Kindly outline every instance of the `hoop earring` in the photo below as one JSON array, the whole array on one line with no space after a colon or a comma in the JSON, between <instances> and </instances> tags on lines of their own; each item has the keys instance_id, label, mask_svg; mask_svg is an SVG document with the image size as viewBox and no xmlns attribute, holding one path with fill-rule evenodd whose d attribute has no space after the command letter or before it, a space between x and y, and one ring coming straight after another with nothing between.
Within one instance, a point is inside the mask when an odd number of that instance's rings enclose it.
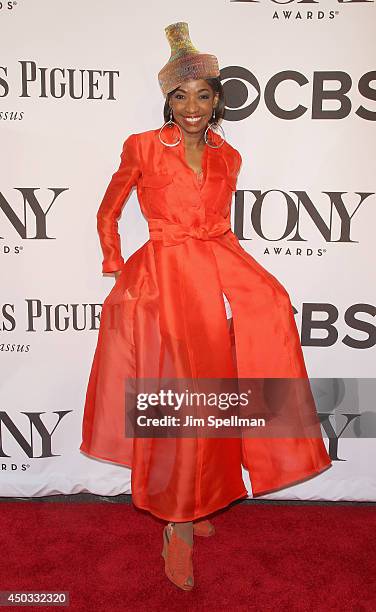
<instances>
[{"instance_id":1,"label":"hoop earring","mask_svg":"<svg viewBox=\"0 0 376 612\"><path fill-rule=\"evenodd\" d=\"M170 109L170 116L169 121L164 123L159 132L159 139L162 144L169 147L177 146L180 143L182 139L182 133L181 129L179 125L173 121L172 116L173 116L172 111L172 109ZM177 142L173 143L165 143L161 137L161 134L162 130L168 125L170 129L173 129L173 126L176 125L180 133L180 138Z\"/></svg>"},{"instance_id":2,"label":"hoop earring","mask_svg":"<svg viewBox=\"0 0 376 612\"><path fill-rule=\"evenodd\" d=\"M205 143L212 148L220 148L223 144L225 141L225 133L221 125L216 121L215 116L215 107L213 110L212 119L213 119L212 123L208 124L208 125L205 131L204 137ZM223 139L219 145L214 145L209 142L207 137L208 135L208 130L211 129L216 134L215 130L219 129L222 133L222 139Z\"/></svg>"}]
</instances>

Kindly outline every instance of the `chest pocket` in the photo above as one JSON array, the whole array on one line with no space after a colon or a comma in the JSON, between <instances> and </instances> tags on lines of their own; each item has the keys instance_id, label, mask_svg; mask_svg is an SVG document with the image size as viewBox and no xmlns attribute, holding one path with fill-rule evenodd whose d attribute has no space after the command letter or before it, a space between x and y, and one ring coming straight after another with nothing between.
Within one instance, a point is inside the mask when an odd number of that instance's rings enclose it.
<instances>
[{"instance_id":1,"label":"chest pocket","mask_svg":"<svg viewBox=\"0 0 376 612\"><path fill-rule=\"evenodd\" d=\"M142 180L143 187L153 189L159 189L164 187L168 185L172 182L173 178L171 174L144 174Z\"/></svg>"},{"instance_id":2,"label":"chest pocket","mask_svg":"<svg viewBox=\"0 0 376 612\"><path fill-rule=\"evenodd\" d=\"M230 208L232 199L232 194L230 198L230 194L234 192L236 192L236 187L237 179L232 176L227 175L223 180L224 180L225 187L227 191L226 200L226 202L223 207L221 211L221 214L226 218L227 218L230 212Z\"/></svg>"}]
</instances>

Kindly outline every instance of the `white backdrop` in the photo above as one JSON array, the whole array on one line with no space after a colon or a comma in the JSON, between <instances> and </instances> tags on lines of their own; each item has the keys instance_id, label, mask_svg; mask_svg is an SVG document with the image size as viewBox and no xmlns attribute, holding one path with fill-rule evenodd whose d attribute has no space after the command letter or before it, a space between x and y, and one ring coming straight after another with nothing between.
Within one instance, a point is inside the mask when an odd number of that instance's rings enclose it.
<instances>
[{"instance_id":1,"label":"white backdrop","mask_svg":"<svg viewBox=\"0 0 376 612\"><path fill-rule=\"evenodd\" d=\"M264 497L286 499L345 499L376 500L375 439L361 437L359 423L368 424L375 411L374 398L365 381L346 378L375 378L376 255L375 160L376 79L375 2L304 2L202 0L161 0L157 3L87 0L76 3L17 0L17 4L0 1L0 131L1 135L0 232L1 275L0 344L1 379L0 394L1 461L0 496L35 496L86 491L111 495L130 491L130 471L124 467L89 458L79 452L84 397L96 341L100 309L115 280L101 273L102 255L96 230L96 213L108 183L119 162L122 143L129 134L162 126L163 101L156 75L170 55L163 27L177 21L188 21L193 43L202 51L217 54L227 98L227 119L222 123L228 141L242 153L243 164L233 205L233 223L245 239L240 244L287 287L297 312L296 319L310 376L328 378L327 391L338 382L342 393L333 393L323 408L338 436L349 412L356 415L353 437L339 436L332 468L315 479ZM119 226L125 259L149 237L134 192L126 204ZM261 233L251 217L261 202ZM320 329L310 330L310 320L321 321ZM293 224L284 237L285 226L292 219ZM243 474L251 495L248 473Z\"/></svg>"}]
</instances>

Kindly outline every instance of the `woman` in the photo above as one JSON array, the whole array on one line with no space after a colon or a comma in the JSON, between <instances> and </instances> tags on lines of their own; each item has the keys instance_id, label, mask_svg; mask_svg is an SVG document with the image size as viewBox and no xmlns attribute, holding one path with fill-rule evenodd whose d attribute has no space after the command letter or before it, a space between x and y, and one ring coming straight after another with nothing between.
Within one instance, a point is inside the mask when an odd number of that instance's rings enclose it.
<instances>
[{"instance_id":1,"label":"woman","mask_svg":"<svg viewBox=\"0 0 376 612\"><path fill-rule=\"evenodd\" d=\"M254 496L287 486L324 471L330 464L318 425L311 437L307 437L303 424L316 416L314 401L307 387L307 374L289 295L279 281L244 251L230 227L230 206L242 160L238 151L216 132L225 107L216 56L199 52L191 43L186 22L178 22L165 28L172 55L157 77L166 98L162 128L131 135L124 142L120 166L112 177L97 214L99 235L104 256L102 272L114 272L117 281L103 304L99 334L86 396L81 450L89 455L132 467L132 498L134 504L167 521L163 534L163 553L166 575L180 588L190 590L194 583L192 561L193 534L208 536L214 534L214 526L205 517L235 500L247 496L241 473L242 464L249 471ZM289 393L287 401L279 393L260 398L272 412L276 410L284 424L293 423L283 436L226 438L202 437L126 437L124 423L131 410L125 391L129 380L171 379L216 380L254 377L297 379L306 385ZM149 224L150 239L124 263L117 223L124 202L135 185L141 209Z\"/></svg>"}]
</instances>

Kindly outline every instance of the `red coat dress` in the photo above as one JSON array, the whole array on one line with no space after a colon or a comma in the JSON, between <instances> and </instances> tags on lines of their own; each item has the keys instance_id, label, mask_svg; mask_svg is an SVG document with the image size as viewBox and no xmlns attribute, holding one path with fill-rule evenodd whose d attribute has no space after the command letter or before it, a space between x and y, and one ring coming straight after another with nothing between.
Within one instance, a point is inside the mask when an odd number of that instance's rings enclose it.
<instances>
[{"instance_id":1,"label":"red coat dress","mask_svg":"<svg viewBox=\"0 0 376 612\"><path fill-rule=\"evenodd\" d=\"M243 249L230 227L231 202L242 160L240 153L226 141L220 148L205 147L202 160L204 180L201 186L185 159L184 138L176 147L168 147L159 142L159 128L129 136L124 143L119 167L112 177L97 213L98 230L104 257L103 272L122 270L102 307L99 333L86 394L80 450L90 456L132 467L132 499L135 505L169 521L189 521L205 516L248 494L242 478L241 465L249 471L253 494L257 495L288 486L319 473L331 465L320 431L313 437L293 435L280 437L196 438L127 438L124 433L125 397L124 391L126 378L237 378L267 377L308 378L289 294L280 282ZM124 203L133 187L137 187L137 194L141 209L149 225L150 239L124 262L117 223ZM304 404L292 395L288 402L281 402L280 415L300 424L302 416L316 418L314 399L306 396ZM233 316L236 363L229 333L222 292L228 297ZM164 128L163 140L176 136L175 127L173 136Z\"/></svg>"}]
</instances>

